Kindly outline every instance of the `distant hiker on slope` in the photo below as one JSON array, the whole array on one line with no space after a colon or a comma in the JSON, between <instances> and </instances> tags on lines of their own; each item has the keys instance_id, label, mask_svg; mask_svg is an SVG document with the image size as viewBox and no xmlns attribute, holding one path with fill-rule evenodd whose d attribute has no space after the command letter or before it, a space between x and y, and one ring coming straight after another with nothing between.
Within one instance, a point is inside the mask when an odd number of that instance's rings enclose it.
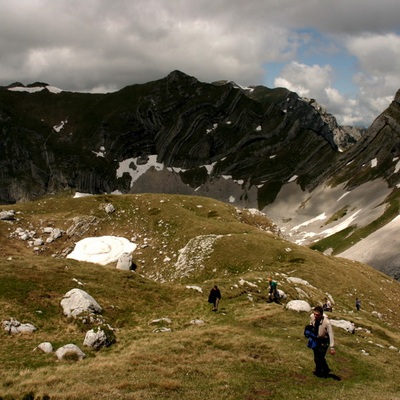
<instances>
[{"instance_id":1,"label":"distant hiker on slope","mask_svg":"<svg viewBox=\"0 0 400 400\"><path fill-rule=\"evenodd\" d=\"M332 310L332 306L330 300L326 297L325 296L323 307L323 311L326 311L331 312Z\"/></svg>"},{"instance_id":2,"label":"distant hiker on slope","mask_svg":"<svg viewBox=\"0 0 400 400\"><path fill-rule=\"evenodd\" d=\"M211 290L209 294L208 301L209 303L213 304L213 308L212 311L216 311L218 310L218 306L221 299L221 293L216 284Z\"/></svg>"},{"instance_id":3,"label":"distant hiker on slope","mask_svg":"<svg viewBox=\"0 0 400 400\"><path fill-rule=\"evenodd\" d=\"M269 284L269 293L268 302L273 302L273 301L279 304L280 304L279 297L279 293L277 287L277 282L275 281L270 277L268 278Z\"/></svg>"}]
</instances>

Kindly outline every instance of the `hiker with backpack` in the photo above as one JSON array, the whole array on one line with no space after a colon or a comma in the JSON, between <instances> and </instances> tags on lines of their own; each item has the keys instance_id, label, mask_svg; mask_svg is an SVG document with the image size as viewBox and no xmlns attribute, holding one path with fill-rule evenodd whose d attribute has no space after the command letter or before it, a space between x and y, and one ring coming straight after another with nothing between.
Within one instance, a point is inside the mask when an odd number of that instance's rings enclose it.
<instances>
[{"instance_id":1,"label":"hiker with backpack","mask_svg":"<svg viewBox=\"0 0 400 400\"><path fill-rule=\"evenodd\" d=\"M330 370L325 357L329 347L331 356L332 355L336 354L334 347L334 336L332 327L328 317L323 312L323 308L320 306L316 306L313 311L310 317L310 324L305 328L304 335L309 338L308 345L313 351L314 355L315 369L314 374L319 377L328 377Z\"/></svg>"}]
</instances>

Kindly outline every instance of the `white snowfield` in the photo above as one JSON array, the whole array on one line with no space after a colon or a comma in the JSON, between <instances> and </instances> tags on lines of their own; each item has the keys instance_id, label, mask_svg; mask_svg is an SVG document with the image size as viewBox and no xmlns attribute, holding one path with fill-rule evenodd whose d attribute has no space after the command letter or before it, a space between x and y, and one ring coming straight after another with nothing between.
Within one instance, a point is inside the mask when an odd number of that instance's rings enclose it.
<instances>
[{"instance_id":1,"label":"white snowfield","mask_svg":"<svg viewBox=\"0 0 400 400\"><path fill-rule=\"evenodd\" d=\"M136 249L137 245L122 237L110 236L102 236L100 237L89 237L77 242L74 249L67 257L68 258L80 261L85 261L105 265L112 262L116 262L124 253L131 253Z\"/></svg>"},{"instance_id":2,"label":"white snowfield","mask_svg":"<svg viewBox=\"0 0 400 400\"><path fill-rule=\"evenodd\" d=\"M13 91L24 92L33 93L41 91L45 89L47 89L49 92L57 94L63 91L63 90L53 86L47 85L47 86L27 87L23 86L19 86L8 88L8 90Z\"/></svg>"}]
</instances>

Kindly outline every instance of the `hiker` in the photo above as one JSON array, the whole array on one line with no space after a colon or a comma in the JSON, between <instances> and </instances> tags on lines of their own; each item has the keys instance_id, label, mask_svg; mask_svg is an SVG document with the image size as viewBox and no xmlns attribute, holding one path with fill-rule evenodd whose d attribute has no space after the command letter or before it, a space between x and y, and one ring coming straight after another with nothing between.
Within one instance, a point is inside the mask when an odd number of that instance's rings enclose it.
<instances>
[{"instance_id":1,"label":"hiker","mask_svg":"<svg viewBox=\"0 0 400 400\"><path fill-rule=\"evenodd\" d=\"M279 293L277 287L277 282L275 281L270 277L268 278L269 284L269 297L268 302L272 302L273 301L279 304L280 304L279 299Z\"/></svg>"},{"instance_id":2,"label":"hiker","mask_svg":"<svg viewBox=\"0 0 400 400\"><path fill-rule=\"evenodd\" d=\"M331 312L332 310L332 306L330 300L326 297L324 298L323 311L326 311Z\"/></svg>"},{"instance_id":3,"label":"hiker","mask_svg":"<svg viewBox=\"0 0 400 400\"><path fill-rule=\"evenodd\" d=\"M360 311L361 305L361 300L358 298L357 297L355 303L357 311Z\"/></svg>"},{"instance_id":4,"label":"hiker","mask_svg":"<svg viewBox=\"0 0 400 400\"><path fill-rule=\"evenodd\" d=\"M312 325L314 329L314 332L317 336L316 341L316 345L313 349L314 355L315 369L314 374L319 377L328 377L330 370L325 357L329 346L330 350L330 354L332 355L336 354L334 347L334 337L332 327L328 317L324 315L323 310L321 306L316 306L313 311L310 317L310 325Z\"/></svg>"},{"instance_id":5,"label":"hiker","mask_svg":"<svg viewBox=\"0 0 400 400\"><path fill-rule=\"evenodd\" d=\"M216 284L211 290L209 294L208 301L209 303L213 304L213 306L212 311L216 311L218 310L218 306L221 299L221 293Z\"/></svg>"}]
</instances>

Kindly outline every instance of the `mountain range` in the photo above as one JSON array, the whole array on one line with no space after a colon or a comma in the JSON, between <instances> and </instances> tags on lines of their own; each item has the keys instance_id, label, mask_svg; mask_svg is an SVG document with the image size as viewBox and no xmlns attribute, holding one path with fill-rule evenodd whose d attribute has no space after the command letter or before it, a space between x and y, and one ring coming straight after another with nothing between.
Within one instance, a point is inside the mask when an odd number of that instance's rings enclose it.
<instances>
[{"instance_id":1,"label":"mountain range","mask_svg":"<svg viewBox=\"0 0 400 400\"><path fill-rule=\"evenodd\" d=\"M313 99L304 99L284 88L271 89L262 86L242 87L227 81L204 83L179 71L173 71L165 78L144 84L128 86L114 93L100 94L65 92L40 81L27 86L17 82L0 90L0 204L8 204L35 199L47 194L65 191L96 194L105 193L164 193L206 196L241 207L258 209L273 220L287 239L330 255L338 255L365 262L397 279L400 275L400 260L397 256L397 216L399 212L400 156L400 90L389 107L367 128L340 126L333 116Z\"/></svg>"}]
</instances>

